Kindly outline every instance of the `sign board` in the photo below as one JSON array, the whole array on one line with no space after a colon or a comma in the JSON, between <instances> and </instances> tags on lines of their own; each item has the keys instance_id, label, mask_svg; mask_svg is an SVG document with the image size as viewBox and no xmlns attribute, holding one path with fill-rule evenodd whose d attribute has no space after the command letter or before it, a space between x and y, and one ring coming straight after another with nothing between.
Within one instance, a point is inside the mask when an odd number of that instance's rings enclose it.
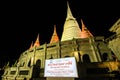
<instances>
[{"instance_id":1,"label":"sign board","mask_svg":"<svg viewBox=\"0 0 120 80\"><path fill-rule=\"evenodd\" d=\"M53 59L46 60L45 63L44 77L78 77L78 73L77 70L75 57L67 57L67 58Z\"/></svg>"}]
</instances>

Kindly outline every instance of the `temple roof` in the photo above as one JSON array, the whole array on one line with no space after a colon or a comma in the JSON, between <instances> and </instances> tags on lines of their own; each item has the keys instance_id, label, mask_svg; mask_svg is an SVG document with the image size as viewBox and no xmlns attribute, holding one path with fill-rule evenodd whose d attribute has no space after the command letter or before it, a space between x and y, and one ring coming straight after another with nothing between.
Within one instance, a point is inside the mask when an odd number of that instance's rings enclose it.
<instances>
[{"instance_id":1,"label":"temple roof","mask_svg":"<svg viewBox=\"0 0 120 80\"><path fill-rule=\"evenodd\" d=\"M117 32L118 29L120 29L120 17L113 25L109 30L109 31L113 32Z\"/></svg>"}]
</instances>

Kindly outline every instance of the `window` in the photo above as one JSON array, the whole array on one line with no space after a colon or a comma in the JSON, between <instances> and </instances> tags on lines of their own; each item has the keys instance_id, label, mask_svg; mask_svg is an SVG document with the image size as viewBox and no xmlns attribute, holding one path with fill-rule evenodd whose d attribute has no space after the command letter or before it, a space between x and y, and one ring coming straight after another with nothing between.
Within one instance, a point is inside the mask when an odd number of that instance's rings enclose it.
<instances>
[{"instance_id":1,"label":"window","mask_svg":"<svg viewBox=\"0 0 120 80\"><path fill-rule=\"evenodd\" d=\"M20 75L28 75L28 72L30 71L26 70L22 70L24 71L20 71L19 74Z\"/></svg>"},{"instance_id":2,"label":"window","mask_svg":"<svg viewBox=\"0 0 120 80\"><path fill-rule=\"evenodd\" d=\"M17 72L15 71L11 71L10 74L13 75Z\"/></svg>"}]
</instances>

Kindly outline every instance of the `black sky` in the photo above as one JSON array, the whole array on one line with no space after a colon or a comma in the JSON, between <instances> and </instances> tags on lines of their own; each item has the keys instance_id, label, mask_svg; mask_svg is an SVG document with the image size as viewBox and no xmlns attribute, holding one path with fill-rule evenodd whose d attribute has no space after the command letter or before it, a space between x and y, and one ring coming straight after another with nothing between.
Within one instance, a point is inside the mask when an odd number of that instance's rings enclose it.
<instances>
[{"instance_id":1,"label":"black sky","mask_svg":"<svg viewBox=\"0 0 120 80\"><path fill-rule=\"evenodd\" d=\"M37 34L41 35L40 36L40 44L49 43L51 37L53 32L53 26L55 23L57 30L57 32L60 39L63 30L63 26L65 21L67 9L67 5L66 1L68 0L46 0L44 1L30 1L22 2L18 1L14 2L1 2L1 14L0 21L1 19L0 27L1 25L0 34L0 66L4 64L9 61L15 61L20 55L23 52L29 48L31 44L31 42L36 40ZM93 2L82 0L69 0L69 4L73 15L76 19L81 27L80 19L83 19L84 23L86 26L94 36L106 36L106 37L110 36L111 33L107 30L120 18L119 11L120 11L119 6L117 2L112 2L112 0L108 2L101 1Z\"/></svg>"}]
</instances>

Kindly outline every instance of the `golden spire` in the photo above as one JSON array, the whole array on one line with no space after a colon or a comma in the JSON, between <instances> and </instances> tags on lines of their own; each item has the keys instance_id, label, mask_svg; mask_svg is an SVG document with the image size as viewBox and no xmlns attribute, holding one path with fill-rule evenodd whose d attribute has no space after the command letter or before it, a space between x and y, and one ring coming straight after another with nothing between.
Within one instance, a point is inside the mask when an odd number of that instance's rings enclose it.
<instances>
[{"instance_id":1,"label":"golden spire","mask_svg":"<svg viewBox=\"0 0 120 80\"><path fill-rule=\"evenodd\" d=\"M39 33L37 37L37 38L34 44L34 47L36 47L40 46L39 37Z\"/></svg>"},{"instance_id":2,"label":"golden spire","mask_svg":"<svg viewBox=\"0 0 120 80\"><path fill-rule=\"evenodd\" d=\"M80 36L81 34L80 38L85 38L92 37L93 36L84 24L82 19L81 18L82 29L81 33Z\"/></svg>"},{"instance_id":3,"label":"golden spire","mask_svg":"<svg viewBox=\"0 0 120 80\"><path fill-rule=\"evenodd\" d=\"M59 40L59 38L56 31L56 25L54 25L54 31L50 41L50 43L58 42Z\"/></svg>"}]
</instances>

